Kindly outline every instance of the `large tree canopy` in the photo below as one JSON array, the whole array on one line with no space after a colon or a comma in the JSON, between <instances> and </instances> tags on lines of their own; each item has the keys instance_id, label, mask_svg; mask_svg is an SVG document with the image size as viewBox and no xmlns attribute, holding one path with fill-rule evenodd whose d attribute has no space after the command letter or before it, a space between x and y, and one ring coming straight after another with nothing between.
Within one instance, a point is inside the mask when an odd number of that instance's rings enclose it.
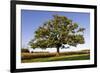
<instances>
[{"instance_id":1,"label":"large tree canopy","mask_svg":"<svg viewBox=\"0 0 100 73\"><path fill-rule=\"evenodd\" d=\"M75 47L79 44L84 44L85 41L84 40L83 33L85 29L83 28L79 28L78 24L77 23L73 23L72 20L67 18L68 17L57 15L53 15L53 18L47 21L35 31L35 38L32 39L29 43L30 45L33 49L38 48L42 48L42 49L55 47L56 49L57 47L57 51L59 54L59 48L62 47L62 44L67 44L71 46L75 46Z\"/></svg>"}]
</instances>

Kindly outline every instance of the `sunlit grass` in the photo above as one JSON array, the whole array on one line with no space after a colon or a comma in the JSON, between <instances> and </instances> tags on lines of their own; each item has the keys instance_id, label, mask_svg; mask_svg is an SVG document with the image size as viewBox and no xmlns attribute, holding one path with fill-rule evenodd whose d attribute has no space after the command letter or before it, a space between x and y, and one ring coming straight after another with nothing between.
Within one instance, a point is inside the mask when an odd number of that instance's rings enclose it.
<instances>
[{"instance_id":1,"label":"sunlit grass","mask_svg":"<svg viewBox=\"0 0 100 73\"><path fill-rule=\"evenodd\" d=\"M87 54L83 54L81 55L76 55L64 56L51 57L43 58L39 58L26 60L22 60L22 63L27 63L30 62L28 63L33 62L43 62L56 61L67 61L72 60L70 61L75 60L89 60L90 58L91 57Z\"/></svg>"}]
</instances>

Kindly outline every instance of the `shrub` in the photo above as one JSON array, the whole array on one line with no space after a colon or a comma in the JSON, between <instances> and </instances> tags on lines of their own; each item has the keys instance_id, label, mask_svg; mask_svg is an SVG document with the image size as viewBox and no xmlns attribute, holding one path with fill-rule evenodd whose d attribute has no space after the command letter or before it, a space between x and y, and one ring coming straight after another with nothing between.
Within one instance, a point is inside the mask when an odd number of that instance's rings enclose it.
<instances>
[{"instance_id":1,"label":"shrub","mask_svg":"<svg viewBox=\"0 0 100 73\"><path fill-rule=\"evenodd\" d=\"M21 53L29 53L29 50L27 49L21 49Z\"/></svg>"}]
</instances>

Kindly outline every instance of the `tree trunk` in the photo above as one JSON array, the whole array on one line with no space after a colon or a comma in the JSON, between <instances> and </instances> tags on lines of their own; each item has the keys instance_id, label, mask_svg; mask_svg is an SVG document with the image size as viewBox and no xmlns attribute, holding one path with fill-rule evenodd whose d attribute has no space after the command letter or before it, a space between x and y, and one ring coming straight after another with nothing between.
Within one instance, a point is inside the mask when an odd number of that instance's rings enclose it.
<instances>
[{"instance_id":1,"label":"tree trunk","mask_svg":"<svg viewBox=\"0 0 100 73\"><path fill-rule=\"evenodd\" d=\"M59 55L59 47L57 47L57 52Z\"/></svg>"}]
</instances>

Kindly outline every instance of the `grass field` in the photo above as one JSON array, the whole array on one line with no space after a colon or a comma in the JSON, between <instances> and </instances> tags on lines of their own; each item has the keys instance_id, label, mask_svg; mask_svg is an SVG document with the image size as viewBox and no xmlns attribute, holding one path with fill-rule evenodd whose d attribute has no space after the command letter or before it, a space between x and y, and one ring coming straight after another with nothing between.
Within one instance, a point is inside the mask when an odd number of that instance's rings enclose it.
<instances>
[{"instance_id":1,"label":"grass field","mask_svg":"<svg viewBox=\"0 0 100 73\"><path fill-rule=\"evenodd\" d=\"M88 51L86 50L81 50L83 51L71 52L63 52L58 55L57 53L44 53L46 52L40 53L22 53L21 56L21 60L22 58L21 62L24 63L37 62L44 62L57 61L67 61L80 60L89 60L90 58L90 53L88 49Z\"/></svg>"}]
</instances>

